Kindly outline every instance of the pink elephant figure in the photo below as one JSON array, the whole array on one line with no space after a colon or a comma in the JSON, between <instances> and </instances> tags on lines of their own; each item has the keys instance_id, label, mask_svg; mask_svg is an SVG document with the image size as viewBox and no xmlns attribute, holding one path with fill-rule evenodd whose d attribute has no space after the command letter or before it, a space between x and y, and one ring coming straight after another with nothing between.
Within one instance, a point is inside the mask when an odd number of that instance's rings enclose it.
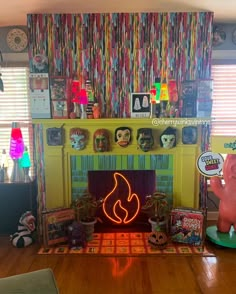
<instances>
[{"instance_id":1,"label":"pink elephant figure","mask_svg":"<svg viewBox=\"0 0 236 294\"><path fill-rule=\"evenodd\" d=\"M225 161L223 165L223 176L225 183L224 185L219 177L215 176L210 179L210 184L215 195L220 199L219 206L219 215L217 225L218 232L227 233L231 230L231 224L236 232L236 154L228 154Z\"/></svg>"}]
</instances>

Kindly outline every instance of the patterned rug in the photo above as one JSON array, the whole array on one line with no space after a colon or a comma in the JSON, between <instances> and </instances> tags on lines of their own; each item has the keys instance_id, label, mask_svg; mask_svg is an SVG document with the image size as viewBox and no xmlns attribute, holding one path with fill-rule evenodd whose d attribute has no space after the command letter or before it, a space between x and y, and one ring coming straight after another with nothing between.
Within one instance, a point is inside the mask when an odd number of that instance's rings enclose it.
<instances>
[{"instance_id":1,"label":"patterned rug","mask_svg":"<svg viewBox=\"0 0 236 294\"><path fill-rule=\"evenodd\" d=\"M58 245L54 247L47 248L41 247L37 254L76 254L85 255L118 256L139 256L143 255L147 256L158 255L174 255L172 254L181 255L188 255L211 256L216 256L211 252L204 246L191 246L187 244L177 243L169 243L165 249L153 249L148 243L148 237L150 233L137 232L129 233L95 233L92 241L88 242L86 248L79 248L71 249L66 245Z\"/></svg>"}]
</instances>

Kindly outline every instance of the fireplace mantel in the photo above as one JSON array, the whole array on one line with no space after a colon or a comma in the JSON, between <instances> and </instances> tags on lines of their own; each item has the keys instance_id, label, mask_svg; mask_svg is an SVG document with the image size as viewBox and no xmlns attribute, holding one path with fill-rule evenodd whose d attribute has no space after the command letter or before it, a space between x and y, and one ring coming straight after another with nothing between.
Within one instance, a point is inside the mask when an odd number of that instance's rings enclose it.
<instances>
[{"instance_id":1,"label":"fireplace mantel","mask_svg":"<svg viewBox=\"0 0 236 294\"><path fill-rule=\"evenodd\" d=\"M182 127L192 125L198 127L198 143L200 143L201 135L200 133L202 120L198 119L186 119L182 118L178 119L162 118L153 120L149 118L134 119L126 118L120 119L40 119L34 119L33 123L43 125L43 140L44 150L45 172L46 204L46 208L53 208L63 206L70 206L72 194L71 177L71 156L94 155L100 156L119 155L139 155L148 156L156 154L168 154L173 155L173 202L174 206L180 206L198 207L199 196L199 175L196 168L196 160L200 152L199 144L186 145L182 143L181 137ZM95 130L100 128L104 128L108 129L111 135L111 151L99 153L95 153L93 149L93 134ZM89 135L88 144L84 150L77 151L71 147L69 135L71 128L87 128ZM155 143L153 149L147 153L137 148L136 134L139 128L152 128ZM161 147L159 143L160 134L169 126L177 128L177 144L174 148L167 150ZM132 140L130 145L126 148L122 148L115 143L114 136L115 128L125 126L132 128ZM47 143L47 128L63 128L64 134L64 141L62 145L56 146L49 146ZM207 123L206 119L203 123Z\"/></svg>"}]
</instances>

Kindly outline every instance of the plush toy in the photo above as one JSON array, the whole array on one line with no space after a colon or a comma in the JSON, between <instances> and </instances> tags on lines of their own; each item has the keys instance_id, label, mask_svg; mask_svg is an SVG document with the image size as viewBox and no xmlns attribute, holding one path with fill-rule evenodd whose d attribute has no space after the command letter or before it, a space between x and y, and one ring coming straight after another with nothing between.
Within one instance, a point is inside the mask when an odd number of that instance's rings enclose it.
<instances>
[{"instance_id":1,"label":"plush toy","mask_svg":"<svg viewBox=\"0 0 236 294\"><path fill-rule=\"evenodd\" d=\"M228 154L225 161L223 165L223 175L225 183L223 186L220 178L216 176L212 177L210 181L210 184L215 195L220 199L219 208L219 215L217 225L218 232L227 233L230 231L232 224L234 227L235 232L236 230L236 154Z\"/></svg>"},{"instance_id":2,"label":"plush toy","mask_svg":"<svg viewBox=\"0 0 236 294\"><path fill-rule=\"evenodd\" d=\"M18 231L14 233L14 234L10 236L10 240L15 247L20 248L26 247L32 244L34 240L33 235L34 230L35 232L35 218L30 211L27 211L20 217L18 225Z\"/></svg>"}]
</instances>

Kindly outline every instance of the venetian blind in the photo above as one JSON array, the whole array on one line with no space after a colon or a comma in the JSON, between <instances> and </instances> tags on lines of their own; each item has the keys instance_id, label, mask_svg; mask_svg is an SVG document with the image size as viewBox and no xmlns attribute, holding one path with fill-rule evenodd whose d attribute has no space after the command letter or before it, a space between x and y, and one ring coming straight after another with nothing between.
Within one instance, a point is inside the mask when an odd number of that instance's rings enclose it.
<instances>
[{"instance_id":1,"label":"venetian blind","mask_svg":"<svg viewBox=\"0 0 236 294\"><path fill-rule=\"evenodd\" d=\"M31 160L31 164L33 164L33 141L32 122L30 110L29 83L29 69L26 67L1 67L0 72L1 70L3 84L4 86L4 92L0 91L0 159L1 157L2 149L6 149L7 154L9 154L10 141L11 131L12 122L18 122L22 132L24 143L27 146L30 153ZM9 159L8 175L9 173L10 175L13 163L9 155ZM33 174L33 168L31 166L30 171L31 177Z\"/></svg>"},{"instance_id":2,"label":"venetian blind","mask_svg":"<svg viewBox=\"0 0 236 294\"><path fill-rule=\"evenodd\" d=\"M215 136L219 135L228 136L236 136L236 64L228 64L226 65L213 65L212 68L213 90L213 96L212 119L213 117L211 135Z\"/></svg>"}]
</instances>

